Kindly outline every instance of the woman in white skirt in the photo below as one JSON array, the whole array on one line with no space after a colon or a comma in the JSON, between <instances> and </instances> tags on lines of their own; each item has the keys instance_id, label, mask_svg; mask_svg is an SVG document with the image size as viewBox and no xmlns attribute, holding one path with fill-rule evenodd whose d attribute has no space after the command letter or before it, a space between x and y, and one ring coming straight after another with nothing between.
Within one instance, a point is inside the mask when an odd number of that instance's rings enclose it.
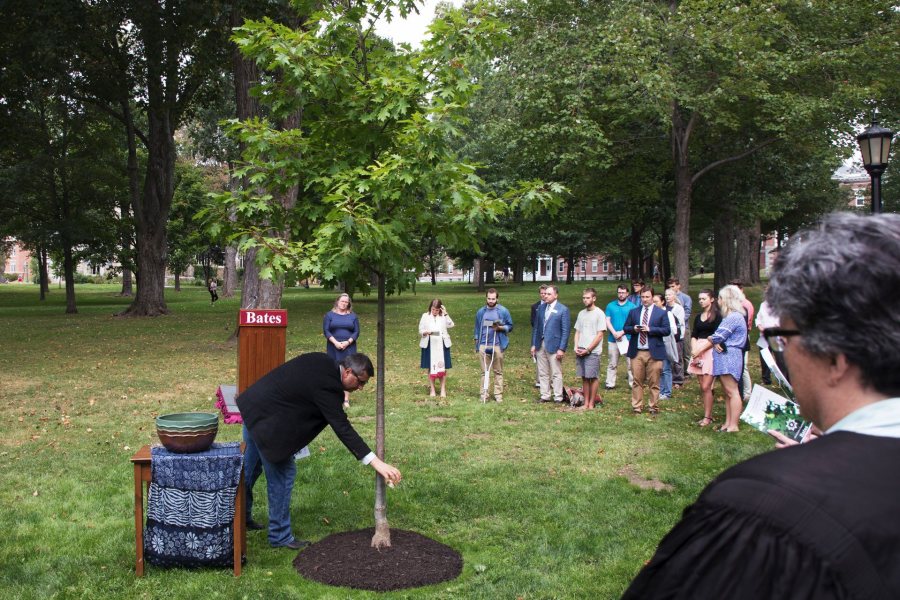
<instances>
[{"instance_id":1,"label":"woman in white skirt","mask_svg":"<svg viewBox=\"0 0 900 600\"><path fill-rule=\"evenodd\" d=\"M435 380L440 380L440 397L446 397L446 373L452 366L450 351L451 341L448 330L455 325L440 299L436 298L430 303L429 310L421 316L419 327L421 355L420 366L428 371L430 387L430 396L436 396Z\"/></svg>"}]
</instances>

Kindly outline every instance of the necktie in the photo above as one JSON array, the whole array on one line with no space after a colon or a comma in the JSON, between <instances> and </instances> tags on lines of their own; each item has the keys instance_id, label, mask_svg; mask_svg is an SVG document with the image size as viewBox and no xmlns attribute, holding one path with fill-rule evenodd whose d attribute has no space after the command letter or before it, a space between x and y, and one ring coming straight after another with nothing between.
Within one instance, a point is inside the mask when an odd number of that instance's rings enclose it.
<instances>
[{"instance_id":1,"label":"necktie","mask_svg":"<svg viewBox=\"0 0 900 600\"><path fill-rule=\"evenodd\" d=\"M644 308L642 316L641 323L642 327L647 327L649 320L649 308ZM639 342L641 346L646 346L648 340L646 331L642 330L639 336Z\"/></svg>"}]
</instances>

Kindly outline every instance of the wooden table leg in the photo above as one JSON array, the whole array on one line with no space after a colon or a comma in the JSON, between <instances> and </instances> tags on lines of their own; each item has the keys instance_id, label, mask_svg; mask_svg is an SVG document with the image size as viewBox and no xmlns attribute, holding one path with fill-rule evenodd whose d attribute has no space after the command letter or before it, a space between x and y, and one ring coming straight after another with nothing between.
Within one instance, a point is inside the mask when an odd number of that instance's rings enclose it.
<instances>
[{"instance_id":1,"label":"wooden table leg","mask_svg":"<svg viewBox=\"0 0 900 600\"><path fill-rule=\"evenodd\" d=\"M143 535L143 488L142 473L143 465L134 463L134 496L135 504L134 508L135 524L136 556L136 575L139 577L143 576L144 570Z\"/></svg>"},{"instance_id":2,"label":"wooden table leg","mask_svg":"<svg viewBox=\"0 0 900 600\"><path fill-rule=\"evenodd\" d=\"M240 576L242 567L241 560L246 551L246 535L245 506L245 490L243 469L242 469L236 494L233 527L233 572L236 577Z\"/></svg>"}]
</instances>

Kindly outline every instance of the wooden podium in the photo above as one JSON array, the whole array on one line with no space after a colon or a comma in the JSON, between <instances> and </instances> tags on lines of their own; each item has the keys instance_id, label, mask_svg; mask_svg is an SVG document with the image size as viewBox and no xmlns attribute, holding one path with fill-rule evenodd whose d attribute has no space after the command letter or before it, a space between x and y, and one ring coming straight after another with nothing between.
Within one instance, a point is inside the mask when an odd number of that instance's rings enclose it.
<instances>
[{"instance_id":1,"label":"wooden podium","mask_svg":"<svg viewBox=\"0 0 900 600\"><path fill-rule=\"evenodd\" d=\"M239 313L238 381L237 386L237 394L239 395L252 384L267 373L285 362L286 346L287 311L282 309L241 309Z\"/></svg>"}]
</instances>

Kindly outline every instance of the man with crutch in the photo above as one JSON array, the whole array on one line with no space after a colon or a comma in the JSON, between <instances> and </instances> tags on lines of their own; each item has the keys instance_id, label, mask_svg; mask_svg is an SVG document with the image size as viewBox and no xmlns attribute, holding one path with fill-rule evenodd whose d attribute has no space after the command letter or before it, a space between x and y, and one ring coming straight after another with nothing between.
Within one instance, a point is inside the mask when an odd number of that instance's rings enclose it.
<instances>
[{"instance_id":1,"label":"man with crutch","mask_svg":"<svg viewBox=\"0 0 900 600\"><path fill-rule=\"evenodd\" d=\"M486 294L486 304L476 312L474 327L474 338L476 346L476 351L480 356L483 375L480 395L482 402L486 402L489 395L490 374L493 370L494 378L493 394L495 402L502 402L503 386L503 361L504 353L508 345L508 333L513 329L513 322L509 311L498 302L499 295L496 289L490 287Z\"/></svg>"}]
</instances>

